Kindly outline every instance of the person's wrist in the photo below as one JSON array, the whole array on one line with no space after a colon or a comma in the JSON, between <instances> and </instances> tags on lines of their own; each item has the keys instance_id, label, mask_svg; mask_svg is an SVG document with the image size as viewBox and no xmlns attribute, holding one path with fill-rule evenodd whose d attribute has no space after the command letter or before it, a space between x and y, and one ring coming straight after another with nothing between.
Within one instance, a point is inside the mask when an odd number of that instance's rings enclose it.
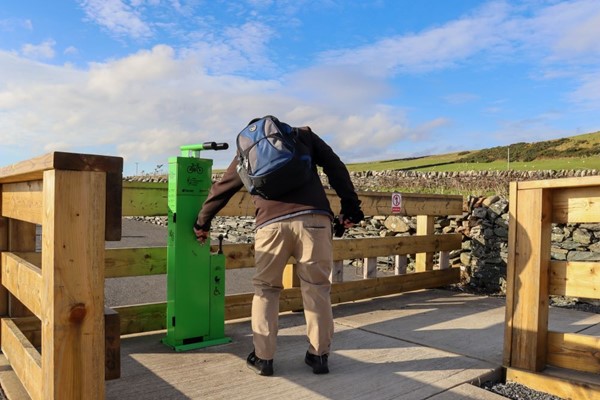
<instances>
[{"instance_id":1,"label":"person's wrist","mask_svg":"<svg viewBox=\"0 0 600 400\"><path fill-rule=\"evenodd\" d=\"M193 226L194 228L194 229L198 230L202 230L202 228L196 221Z\"/></svg>"}]
</instances>

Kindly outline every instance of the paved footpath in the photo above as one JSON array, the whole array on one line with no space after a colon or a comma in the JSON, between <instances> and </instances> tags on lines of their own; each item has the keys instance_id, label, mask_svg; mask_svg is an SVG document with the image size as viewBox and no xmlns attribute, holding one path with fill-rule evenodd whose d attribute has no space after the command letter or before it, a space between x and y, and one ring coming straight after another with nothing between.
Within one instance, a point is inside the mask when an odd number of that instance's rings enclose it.
<instances>
[{"instance_id":1,"label":"paved footpath","mask_svg":"<svg viewBox=\"0 0 600 400\"><path fill-rule=\"evenodd\" d=\"M122 379L107 382L107 399L328 399L396 399L417 400L500 399L501 397L468 384L499 377L502 356L504 313L504 300L442 290L425 290L334 306L335 330L334 346L330 360L331 374L317 377L302 361L306 347L304 319L301 313L287 313L280 316L280 330L274 377L260 377L245 367L245 358L252 347L249 321L245 319L227 323L225 333L234 340L229 344L181 353L174 352L159 343L165 332L124 337L122 343ZM550 312L550 330L600 335L600 315L554 308Z\"/></svg>"}]
</instances>

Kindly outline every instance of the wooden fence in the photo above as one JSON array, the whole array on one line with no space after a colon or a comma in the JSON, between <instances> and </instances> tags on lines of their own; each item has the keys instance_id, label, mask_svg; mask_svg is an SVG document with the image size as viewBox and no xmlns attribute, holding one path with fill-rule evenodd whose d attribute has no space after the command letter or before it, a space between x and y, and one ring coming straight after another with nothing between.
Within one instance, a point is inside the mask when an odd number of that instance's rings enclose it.
<instances>
[{"instance_id":1,"label":"wooden fence","mask_svg":"<svg viewBox=\"0 0 600 400\"><path fill-rule=\"evenodd\" d=\"M594 336L548 331L549 295L560 295L600 299L600 262L551 261L550 252L552 223L600 223L600 177L583 177L524 182L514 182L510 184L509 252L508 257L506 319L503 363L507 368L507 380L518 382L538 390L551 393L566 399L600 399L600 338Z\"/></svg>"},{"instance_id":2,"label":"wooden fence","mask_svg":"<svg viewBox=\"0 0 600 400\"><path fill-rule=\"evenodd\" d=\"M119 240L121 233L122 158L53 152L47 155L0 169L1 200L0 237L2 287L0 286L1 350L29 397L35 400L58 399L104 399L104 390L105 370L105 345L108 340L117 350L108 358L114 368L118 363L118 336L106 339L105 334L105 317L117 327L116 313L104 313L104 240ZM41 252L36 252L36 226L41 226Z\"/></svg>"},{"instance_id":3,"label":"wooden fence","mask_svg":"<svg viewBox=\"0 0 600 400\"><path fill-rule=\"evenodd\" d=\"M441 267L448 267L446 252L461 248L462 234L434 234L434 221L436 216L459 215L463 210L463 196L451 195L435 195L403 194L400 215L417 216L417 236L333 240L335 264L333 277L332 302L337 303L421 289L443 286L460 281L460 272L459 268L447 268L433 269L433 253L441 252ZM166 248L106 249L106 278L166 274ZM123 186L123 216L165 216L167 208L167 184L161 183L125 182ZM166 302L114 307L121 319L121 334L133 333L166 329ZM226 269L249 268L254 266L253 244L226 244L222 247L226 257ZM280 312L302 309L302 300L293 269L294 260L290 258L290 266L285 275L285 289L281 292ZM391 215L391 193L359 192L363 210L366 215ZM250 316L252 293L226 295L226 320ZM240 190L218 215L227 216L254 216L254 207L248 193ZM344 282L341 263L350 259L365 259L364 280ZM376 257L395 256L397 276L377 277ZM406 274L405 255L416 253L416 273ZM332 209L339 210L340 206L339 200L333 191L327 190Z\"/></svg>"},{"instance_id":4,"label":"wooden fence","mask_svg":"<svg viewBox=\"0 0 600 400\"><path fill-rule=\"evenodd\" d=\"M105 249L104 240L120 240L122 216L163 216L167 214L167 185L158 183L122 182L122 160L118 158L56 152L48 155L0 169L0 183L2 190L0 222L0 240L2 283L0 287L1 341L2 351L31 399L104 399L104 379L119 377L119 337L125 334L166 329L166 303L137 304L104 309L104 278L111 278L166 274L166 247ZM443 286L460 281L460 268L449 268L447 252L461 248L462 234L434 234L435 217L462 214L462 196L403 194L399 215L417 216L417 236L335 240L332 302L337 303L421 289ZM254 267L253 244L225 244L226 269ZM280 312L302 309L301 293L295 281L292 258L285 279L286 288L281 295ZM390 193L360 192L365 215L390 215L392 210ZM250 316L252 293L226 295L226 320ZM249 194L241 190L219 214L226 216L246 216L255 214ZM345 259L365 259L364 280L344 282L342 263ZM376 257L395 256L396 276L377 277ZM406 273L406 254L417 254L415 273ZM331 190L327 193L334 211L340 208L339 200ZM42 226L41 252L36 251L36 226ZM433 254L440 251L440 268L434 269Z\"/></svg>"}]
</instances>

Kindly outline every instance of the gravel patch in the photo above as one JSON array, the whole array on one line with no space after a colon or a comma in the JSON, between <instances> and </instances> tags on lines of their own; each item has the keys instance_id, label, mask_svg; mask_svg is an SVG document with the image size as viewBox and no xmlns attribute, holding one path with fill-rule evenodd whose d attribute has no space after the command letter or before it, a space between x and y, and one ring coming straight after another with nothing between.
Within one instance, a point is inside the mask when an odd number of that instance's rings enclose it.
<instances>
[{"instance_id":1,"label":"gravel patch","mask_svg":"<svg viewBox=\"0 0 600 400\"><path fill-rule=\"evenodd\" d=\"M508 383L501 383L487 382L482 385L482 388L512 400L562 400L562 398L545 393L536 391L522 385L510 382Z\"/></svg>"}]
</instances>

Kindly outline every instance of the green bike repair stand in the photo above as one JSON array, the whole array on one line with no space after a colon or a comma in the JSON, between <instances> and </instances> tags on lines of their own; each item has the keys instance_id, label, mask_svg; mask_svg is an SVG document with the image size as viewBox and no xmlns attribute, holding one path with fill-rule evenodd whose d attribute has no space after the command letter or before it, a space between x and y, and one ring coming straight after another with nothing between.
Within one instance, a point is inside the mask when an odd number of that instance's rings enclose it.
<instances>
[{"instance_id":1,"label":"green bike repair stand","mask_svg":"<svg viewBox=\"0 0 600 400\"><path fill-rule=\"evenodd\" d=\"M181 146L181 157L169 157L168 200L167 285L167 315L166 319L167 335L161 342L177 351L184 351L232 342L224 333L225 277L225 257L222 251L222 235L220 238L218 254L210 254L210 238L203 244L198 243L193 231L198 211L206 199L212 183L212 160L199 158L200 150L222 150L229 146L225 143L209 142L205 144Z\"/></svg>"}]
</instances>

